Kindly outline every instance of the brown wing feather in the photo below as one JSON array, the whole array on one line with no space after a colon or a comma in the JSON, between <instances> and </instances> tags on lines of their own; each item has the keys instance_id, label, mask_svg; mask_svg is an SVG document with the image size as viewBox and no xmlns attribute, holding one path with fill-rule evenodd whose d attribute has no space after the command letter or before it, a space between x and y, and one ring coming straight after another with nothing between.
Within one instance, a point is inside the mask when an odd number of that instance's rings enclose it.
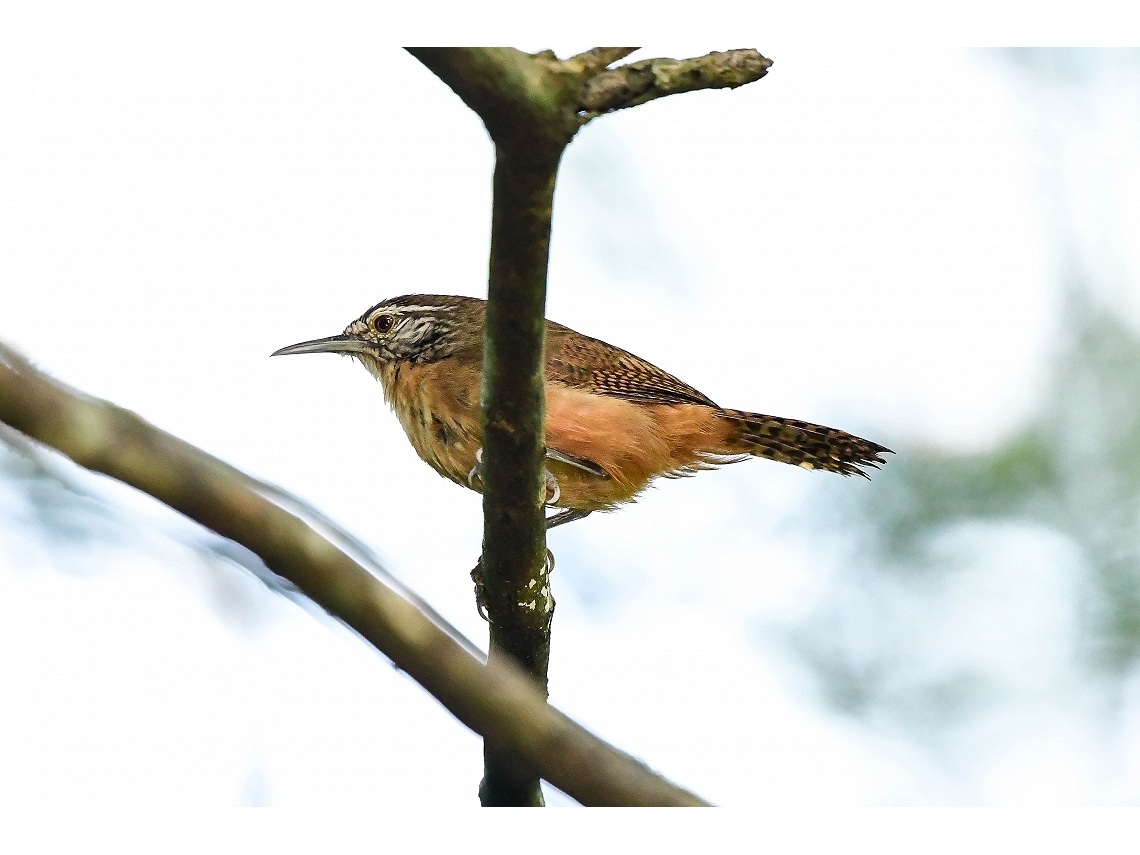
<instances>
[{"instance_id":1,"label":"brown wing feather","mask_svg":"<svg viewBox=\"0 0 1140 855\"><path fill-rule=\"evenodd\" d=\"M729 462L743 454L757 456L807 468L868 477L865 469L877 468L885 462L881 455L890 452L886 447L836 429L797 420L719 408L714 402L697 390L641 358L605 342L579 334L553 322L548 322L546 375L548 379L591 393L640 403L697 405L713 408L717 417L732 425L721 446L703 450L713 464Z\"/></svg>"},{"instance_id":2,"label":"brown wing feather","mask_svg":"<svg viewBox=\"0 0 1140 855\"><path fill-rule=\"evenodd\" d=\"M548 322L546 373L548 379L597 394L645 403L672 404L698 404L713 407L718 406L705 395L654 365L628 352L597 339L582 335L553 322Z\"/></svg>"}]
</instances>

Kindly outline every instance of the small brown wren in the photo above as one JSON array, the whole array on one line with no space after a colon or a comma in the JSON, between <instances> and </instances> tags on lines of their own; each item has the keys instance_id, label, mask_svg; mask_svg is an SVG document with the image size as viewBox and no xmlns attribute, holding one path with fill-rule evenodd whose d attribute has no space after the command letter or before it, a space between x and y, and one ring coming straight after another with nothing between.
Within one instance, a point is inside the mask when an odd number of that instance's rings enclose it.
<instances>
[{"instance_id":1,"label":"small brown wren","mask_svg":"<svg viewBox=\"0 0 1140 855\"><path fill-rule=\"evenodd\" d=\"M784 418L720 408L704 394L629 352L548 321L545 355L547 505L562 510L548 518L548 528L632 501L657 477L677 477L755 456L812 469L869 477L863 468L878 468L888 448L836 429ZM337 353L355 356L378 380L418 455L442 476L479 492L481 447L480 402L485 301L464 296L412 295L391 298L375 305L338 335L285 347L272 354Z\"/></svg>"}]
</instances>

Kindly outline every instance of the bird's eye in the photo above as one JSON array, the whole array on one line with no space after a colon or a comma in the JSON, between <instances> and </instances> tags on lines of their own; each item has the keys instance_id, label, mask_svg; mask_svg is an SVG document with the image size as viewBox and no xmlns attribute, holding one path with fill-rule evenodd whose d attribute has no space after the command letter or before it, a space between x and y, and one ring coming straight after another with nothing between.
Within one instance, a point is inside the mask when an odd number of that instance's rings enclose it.
<instances>
[{"instance_id":1,"label":"bird's eye","mask_svg":"<svg viewBox=\"0 0 1140 855\"><path fill-rule=\"evenodd\" d=\"M374 318L373 325L376 331L380 333L386 333L391 330L394 323L394 318L390 315L385 314Z\"/></svg>"}]
</instances>

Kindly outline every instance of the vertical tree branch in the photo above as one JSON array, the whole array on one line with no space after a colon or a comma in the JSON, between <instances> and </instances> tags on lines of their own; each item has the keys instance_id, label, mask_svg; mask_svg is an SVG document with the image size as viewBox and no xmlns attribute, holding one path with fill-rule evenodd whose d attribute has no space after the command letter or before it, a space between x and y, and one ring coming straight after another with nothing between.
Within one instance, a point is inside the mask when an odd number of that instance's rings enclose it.
<instances>
[{"instance_id":1,"label":"vertical tree branch","mask_svg":"<svg viewBox=\"0 0 1140 855\"><path fill-rule=\"evenodd\" d=\"M552 606L531 583L537 570L545 574L544 470L544 310L553 195L557 156L530 163L500 148L495 170L489 289L485 326L482 407L484 461L484 506L485 524L483 557L493 646L512 654L545 690ZM489 465L496 460L511 462L508 466Z\"/></svg>"},{"instance_id":2,"label":"vertical tree branch","mask_svg":"<svg viewBox=\"0 0 1140 855\"><path fill-rule=\"evenodd\" d=\"M489 661L506 656L518 661L546 694L553 604L547 571L544 509L546 490L544 471L545 434L544 359L546 285L554 185L561 154L578 126L572 111L566 111L566 95L577 83L570 73L556 74L557 60L536 58L510 49L412 49L414 53L480 114L496 146L489 282L485 324L482 398L484 539L481 559L490 628ZM482 805L543 805L538 774L509 749L488 739L484 744L485 774L479 790Z\"/></svg>"},{"instance_id":3,"label":"vertical tree branch","mask_svg":"<svg viewBox=\"0 0 1140 855\"><path fill-rule=\"evenodd\" d=\"M551 623L554 607L546 563L544 449L544 339L546 284L554 185L560 152L546 151L531 159L514 149L499 146L496 159L488 299L484 335L482 411L484 461L484 539L482 557L490 630L489 658L494 659L505 654L519 662L547 694ZM502 747L485 739L485 775L479 791L483 805L542 805L538 775Z\"/></svg>"},{"instance_id":4,"label":"vertical tree branch","mask_svg":"<svg viewBox=\"0 0 1140 855\"><path fill-rule=\"evenodd\" d=\"M482 119L496 147L489 284L485 326L482 401L484 513L482 568L490 627L490 660L507 655L522 665L546 694L553 607L546 562L544 510L544 379L545 297L554 186L561 154L580 127L600 114L672 94L704 88L735 87L762 77L771 63L754 50L740 50L683 61L649 60L612 70L606 67L632 52L634 48L596 48L561 62L550 50L532 56L510 48L411 48L407 49L454 90ZM483 805L542 805L538 774L502 745L485 739L485 775L479 792Z\"/></svg>"}]
</instances>

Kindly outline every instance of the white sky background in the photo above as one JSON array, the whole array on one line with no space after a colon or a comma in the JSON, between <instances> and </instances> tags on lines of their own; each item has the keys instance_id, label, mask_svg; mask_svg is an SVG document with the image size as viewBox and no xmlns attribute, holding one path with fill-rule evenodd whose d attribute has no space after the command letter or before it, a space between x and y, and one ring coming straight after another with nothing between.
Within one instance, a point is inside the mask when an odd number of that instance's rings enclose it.
<instances>
[{"instance_id":1,"label":"white sky background","mask_svg":"<svg viewBox=\"0 0 1140 855\"><path fill-rule=\"evenodd\" d=\"M492 152L478 119L423 67L397 49L250 44L210 51L140 49L0 59L0 335L64 381L119 404L237 466L306 498L375 547L396 573L483 646L467 572L479 553L480 498L441 479L416 458L372 379L353 361L328 357L268 359L278 346L335 333L377 300L407 292L485 295ZM556 201L548 316L642 355L727 405L835 424L889 444L920 440L960 449L988 447L1032 408L1057 322L1056 277L1017 86L997 59L953 50L816 52L759 43L776 64L766 79L737 91L679 96L597 120L567 150ZM53 547L27 534L27 507L0 488L0 676L9 700L0 709L0 791L4 798L243 803L476 803L482 745L428 696L345 630L202 558L183 543L193 530L123 489L85 481L146 518L140 542ZM820 547L792 531L812 528L802 499L818 474L755 461L653 489L636 505L555 531L553 704L681 784L720 804L1080 803L1135 798L1137 751L1111 769L1065 712L1044 740L1037 711L1006 714L955 758L829 712L762 627L790 624L809 611L829 582ZM736 44L651 47L638 56L698 54ZM1067 619L1051 599L1041 605L1043 636Z\"/></svg>"}]
</instances>

